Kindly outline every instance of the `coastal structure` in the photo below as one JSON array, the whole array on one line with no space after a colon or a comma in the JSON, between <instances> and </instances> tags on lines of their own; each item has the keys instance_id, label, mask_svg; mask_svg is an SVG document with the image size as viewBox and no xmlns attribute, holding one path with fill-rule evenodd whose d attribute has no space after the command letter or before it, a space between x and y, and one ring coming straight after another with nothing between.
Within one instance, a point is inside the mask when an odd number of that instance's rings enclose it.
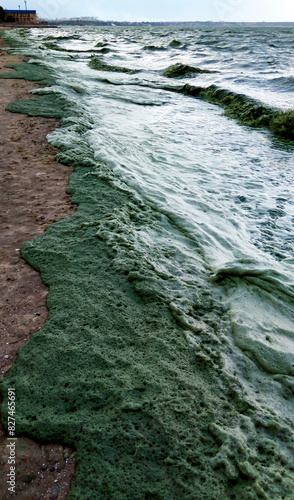
<instances>
[{"instance_id":1,"label":"coastal structure","mask_svg":"<svg viewBox=\"0 0 294 500\"><path fill-rule=\"evenodd\" d=\"M37 15L36 10L8 10L4 9L5 15L5 21L8 22L14 22L18 24L37 24Z\"/></svg>"}]
</instances>

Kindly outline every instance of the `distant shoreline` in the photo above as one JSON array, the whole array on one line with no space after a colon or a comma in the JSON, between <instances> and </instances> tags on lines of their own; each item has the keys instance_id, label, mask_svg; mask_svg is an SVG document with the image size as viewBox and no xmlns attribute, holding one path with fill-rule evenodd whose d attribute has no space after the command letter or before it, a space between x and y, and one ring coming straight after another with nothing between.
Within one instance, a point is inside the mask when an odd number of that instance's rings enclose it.
<instances>
[{"instance_id":1,"label":"distant shoreline","mask_svg":"<svg viewBox=\"0 0 294 500\"><path fill-rule=\"evenodd\" d=\"M21 28L30 28L28 29L35 28L54 28L58 27L56 25L38 24L27 24L7 23L1 23L0 26L0 31L2 30Z\"/></svg>"},{"instance_id":2,"label":"distant shoreline","mask_svg":"<svg viewBox=\"0 0 294 500\"><path fill-rule=\"evenodd\" d=\"M159 27L209 27L240 28L250 28L254 27L259 28L277 27L294 28L294 22L231 22L195 21L192 22L188 21L184 22L177 21L173 22L169 21L164 22L148 21L141 22L115 21L106 21L95 19L59 19L44 21L38 24L0 23L0 30L3 28L9 29L18 28L55 28L58 26L124 26L139 26L146 27L150 26Z\"/></svg>"},{"instance_id":3,"label":"distant shoreline","mask_svg":"<svg viewBox=\"0 0 294 500\"><path fill-rule=\"evenodd\" d=\"M60 25L75 25L119 26L143 26L184 27L226 27L230 28L243 27L286 27L294 28L294 22L253 22L216 22L209 21L205 22L199 21L188 22L190 21L182 22L178 21L172 22L167 21L165 22L146 21L142 22L114 21L104 21L96 19L82 19L74 18L72 19L49 19L47 22L51 24Z\"/></svg>"}]
</instances>

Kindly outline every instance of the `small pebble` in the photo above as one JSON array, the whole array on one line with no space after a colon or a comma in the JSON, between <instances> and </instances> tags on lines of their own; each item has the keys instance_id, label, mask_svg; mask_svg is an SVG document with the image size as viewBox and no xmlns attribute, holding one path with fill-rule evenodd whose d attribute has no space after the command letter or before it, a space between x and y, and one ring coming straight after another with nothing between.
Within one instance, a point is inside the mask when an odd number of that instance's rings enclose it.
<instances>
[{"instance_id":1,"label":"small pebble","mask_svg":"<svg viewBox=\"0 0 294 500\"><path fill-rule=\"evenodd\" d=\"M45 471L47 469L47 465L46 464L42 464L41 469L43 471Z\"/></svg>"}]
</instances>

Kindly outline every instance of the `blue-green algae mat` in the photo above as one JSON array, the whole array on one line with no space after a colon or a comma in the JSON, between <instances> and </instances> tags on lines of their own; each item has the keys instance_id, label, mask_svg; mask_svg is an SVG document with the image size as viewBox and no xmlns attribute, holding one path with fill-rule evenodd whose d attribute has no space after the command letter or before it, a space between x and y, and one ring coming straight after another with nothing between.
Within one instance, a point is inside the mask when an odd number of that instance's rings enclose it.
<instances>
[{"instance_id":1,"label":"blue-green algae mat","mask_svg":"<svg viewBox=\"0 0 294 500\"><path fill-rule=\"evenodd\" d=\"M48 300L49 317L45 324L19 352L16 362L2 383L3 404L2 422L7 425L7 389L15 386L17 398L16 428L19 436L24 435L43 443L58 442L74 447L77 451L77 469L70 493L70 500L111 499L115 500L172 499L215 500L238 499L293 499L293 468L275 441L276 433L286 442L286 428L279 427L275 419L259 414L246 398L236 380L225 368L218 351L220 342L215 334L202 339L202 348L191 348L183 322L177 321L161 292L161 282L152 278L152 270L140 255L135 256L123 229L129 221L138 231L147 226L158 227L173 223L114 183L110 172L84 152L66 150L58 155L57 160L76 166L68 190L79 209L71 217L51 225L44 234L26 243L21 249L22 257L41 273L42 279L50 288ZM65 100L52 92L36 98L10 104L11 111L66 119L70 114ZM208 290L200 313L210 312L210 328L217 332L217 317L225 318L227 313L214 304ZM50 75L36 75L37 67L23 63L19 68L19 75L28 79L51 82ZM125 237L125 266L116 267L118 237ZM105 235L106 230L116 233L112 243ZM209 273L203 270L203 279L209 280ZM170 230L177 236L178 229L174 226ZM31 66L35 73L30 77Z\"/></svg>"}]
</instances>

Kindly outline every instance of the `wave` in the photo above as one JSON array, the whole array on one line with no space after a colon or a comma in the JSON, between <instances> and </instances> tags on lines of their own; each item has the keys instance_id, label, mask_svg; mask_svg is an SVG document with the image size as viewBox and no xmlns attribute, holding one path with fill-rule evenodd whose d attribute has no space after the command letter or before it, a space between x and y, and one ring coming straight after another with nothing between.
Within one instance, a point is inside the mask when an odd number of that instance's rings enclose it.
<instances>
[{"instance_id":1,"label":"wave","mask_svg":"<svg viewBox=\"0 0 294 500\"><path fill-rule=\"evenodd\" d=\"M212 282L222 282L227 289L227 293L230 298L231 320L232 328L236 345L248 355L252 357L259 366L268 373L275 375L280 374L294 376L294 352L293 325L294 313L293 306L294 290L290 267L286 267L286 273L282 268L273 269L262 264L249 259L241 259L237 262L228 262L211 277ZM246 319L244 322L244 311L246 311ZM264 314L265 306L268 313Z\"/></svg>"},{"instance_id":2,"label":"wave","mask_svg":"<svg viewBox=\"0 0 294 500\"><path fill-rule=\"evenodd\" d=\"M103 47L99 49L89 50L85 52L93 52L97 53L104 54L111 52L111 51L112 50L107 47Z\"/></svg>"},{"instance_id":3,"label":"wave","mask_svg":"<svg viewBox=\"0 0 294 500\"><path fill-rule=\"evenodd\" d=\"M96 53L100 53L104 54L109 52L112 50L106 47L103 47L99 49L88 49L84 50L78 49L68 49L64 47L60 47L60 46L52 42L47 42L40 48L44 49L45 48L51 50L68 53L91 53L95 52Z\"/></svg>"},{"instance_id":4,"label":"wave","mask_svg":"<svg viewBox=\"0 0 294 500\"><path fill-rule=\"evenodd\" d=\"M154 51L163 51L167 50L166 47L160 46L150 45L148 45L143 47L143 50Z\"/></svg>"},{"instance_id":5,"label":"wave","mask_svg":"<svg viewBox=\"0 0 294 500\"><path fill-rule=\"evenodd\" d=\"M267 128L276 136L286 139L294 140L294 109L283 111L266 106L261 102L243 94L239 94L228 90L219 88L215 84L206 88L193 86L188 83L181 87L166 87L166 90L174 91L201 99L207 102L221 106L225 111L227 117L236 119L240 124L258 128Z\"/></svg>"},{"instance_id":6,"label":"wave","mask_svg":"<svg viewBox=\"0 0 294 500\"><path fill-rule=\"evenodd\" d=\"M80 39L80 36L78 35L71 35L73 34L66 36L52 36L50 35L44 38L44 40L67 40Z\"/></svg>"},{"instance_id":7,"label":"wave","mask_svg":"<svg viewBox=\"0 0 294 500\"><path fill-rule=\"evenodd\" d=\"M195 42L198 46L199 44L204 45L215 45L219 44L220 40L218 39L213 38L213 39L207 37L207 35L201 35L197 41Z\"/></svg>"},{"instance_id":8,"label":"wave","mask_svg":"<svg viewBox=\"0 0 294 500\"><path fill-rule=\"evenodd\" d=\"M44 43L43 47L40 48L44 48L52 50L60 51L64 52L65 51L64 48L59 47L58 45L52 42L48 42Z\"/></svg>"},{"instance_id":9,"label":"wave","mask_svg":"<svg viewBox=\"0 0 294 500\"><path fill-rule=\"evenodd\" d=\"M276 86L281 91L293 91L294 87L294 77L292 76L283 76L285 77L280 77L270 80L270 84L272 84Z\"/></svg>"},{"instance_id":10,"label":"wave","mask_svg":"<svg viewBox=\"0 0 294 500\"><path fill-rule=\"evenodd\" d=\"M260 288L270 292L280 293L287 297L293 301L294 297L294 284L292 279L288 276L281 274L281 272L270 267L268 267L247 257L248 258L242 258L237 261L232 262L228 262L223 266L217 269L215 273L211 277L211 282L220 282L225 279L235 277L246 279L249 282L257 283Z\"/></svg>"},{"instance_id":11,"label":"wave","mask_svg":"<svg viewBox=\"0 0 294 500\"><path fill-rule=\"evenodd\" d=\"M294 141L294 108L284 111L266 106L265 104L244 94L240 94L212 85L208 87L195 86L188 84L182 86L166 85L154 85L135 82L142 87L157 88L171 92L179 93L184 95L191 96L222 107L227 117L236 119L239 124L249 126L255 128L267 128L276 137L288 140ZM105 66L111 69L105 69L102 62L102 67L93 68L108 71L121 71L131 73L137 73L142 70L128 70L125 68L117 68L113 66ZM122 83L113 82L107 79L103 79L102 82L113 85L121 85ZM123 85L128 85L124 82ZM94 60L98 58L93 57ZM89 65L92 67L90 61Z\"/></svg>"},{"instance_id":12,"label":"wave","mask_svg":"<svg viewBox=\"0 0 294 500\"><path fill-rule=\"evenodd\" d=\"M169 47L178 48L182 46L182 42L178 41L180 40L173 39L169 44Z\"/></svg>"},{"instance_id":13,"label":"wave","mask_svg":"<svg viewBox=\"0 0 294 500\"><path fill-rule=\"evenodd\" d=\"M109 65L101 61L98 57L94 56L93 56L88 64L90 68L100 71L119 72L131 74L135 74L140 72L142 70L135 69L131 69L117 66Z\"/></svg>"},{"instance_id":14,"label":"wave","mask_svg":"<svg viewBox=\"0 0 294 500\"><path fill-rule=\"evenodd\" d=\"M94 46L99 48L103 48L109 45L108 44L107 42L106 42L99 42Z\"/></svg>"},{"instance_id":15,"label":"wave","mask_svg":"<svg viewBox=\"0 0 294 500\"><path fill-rule=\"evenodd\" d=\"M175 64L170 66L165 70L161 74L169 78L174 78L185 77L190 76L194 74L205 73L215 73L215 71L206 70L181 63L177 63Z\"/></svg>"}]
</instances>

